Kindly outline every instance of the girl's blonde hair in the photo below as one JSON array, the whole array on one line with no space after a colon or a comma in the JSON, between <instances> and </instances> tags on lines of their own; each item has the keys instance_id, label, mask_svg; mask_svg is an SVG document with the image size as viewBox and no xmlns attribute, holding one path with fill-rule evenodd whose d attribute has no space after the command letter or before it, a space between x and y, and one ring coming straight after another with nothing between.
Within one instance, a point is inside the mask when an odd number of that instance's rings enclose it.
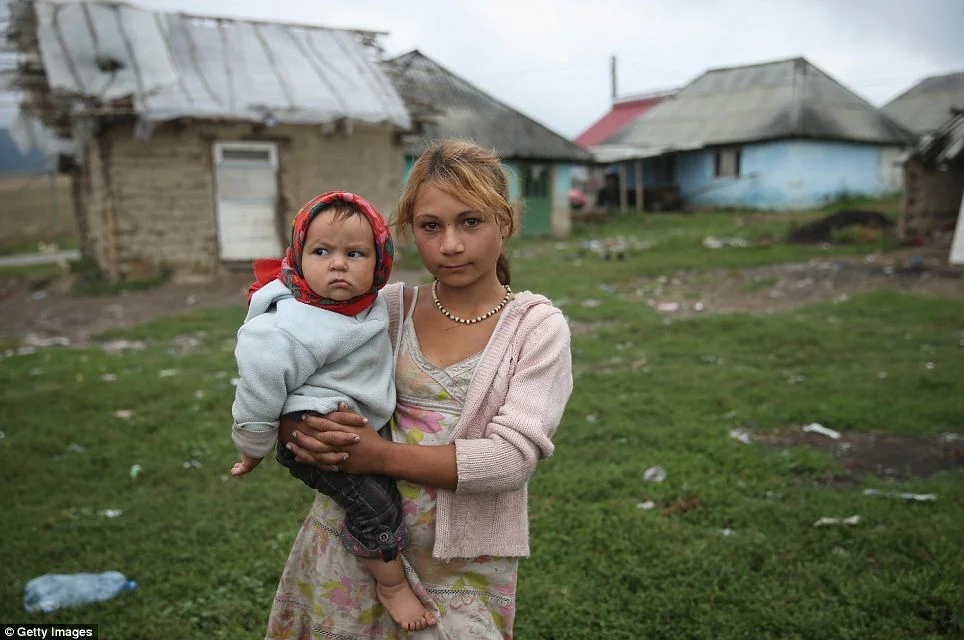
<instances>
[{"instance_id":1,"label":"girl's blonde hair","mask_svg":"<svg viewBox=\"0 0 964 640\"><path fill-rule=\"evenodd\" d=\"M515 229L515 220L509 197L509 182L498 155L490 150L473 143L461 140L435 140L416 160L410 172L407 184L399 202L394 223L396 233L403 234L411 228L414 222L414 204L419 193L427 186L434 186L486 216L490 214L504 231L504 236L509 238ZM496 268L498 280L504 285L510 284L511 277L508 258L503 250L499 256Z\"/></svg>"}]
</instances>

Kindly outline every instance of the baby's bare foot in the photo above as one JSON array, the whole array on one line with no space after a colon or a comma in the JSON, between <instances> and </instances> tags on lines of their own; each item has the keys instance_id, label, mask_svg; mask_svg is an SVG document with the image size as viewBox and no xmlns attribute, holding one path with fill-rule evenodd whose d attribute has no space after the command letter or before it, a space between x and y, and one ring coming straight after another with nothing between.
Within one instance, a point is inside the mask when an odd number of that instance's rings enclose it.
<instances>
[{"instance_id":1,"label":"baby's bare foot","mask_svg":"<svg viewBox=\"0 0 964 640\"><path fill-rule=\"evenodd\" d=\"M407 582L403 582L397 585L387 586L376 584L376 590L379 601L383 604L395 621L404 629L408 631L418 631L436 623L435 617L425 609L421 602L411 589Z\"/></svg>"}]
</instances>

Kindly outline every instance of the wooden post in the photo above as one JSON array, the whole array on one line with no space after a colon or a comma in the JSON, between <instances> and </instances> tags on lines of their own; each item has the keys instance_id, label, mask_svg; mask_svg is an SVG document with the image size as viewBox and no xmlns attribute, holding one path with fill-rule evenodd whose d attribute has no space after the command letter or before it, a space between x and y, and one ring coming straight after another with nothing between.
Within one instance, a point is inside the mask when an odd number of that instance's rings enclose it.
<instances>
[{"instance_id":1,"label":"wooden post","mask_svg":"<svg viewBox=\"0 0 964 640\"><path fill-rule=\"evenodd\" d=\"M109 131L100 131L98 137L104 194L105 241L108 264L108 274L111 282L118 282L120 273L119 269L115 199L111 172L110 143L108 139Z\"/></svg>"},{"instance_id":2,"label":"wooden post","mask_svg":"<svg viewBox=\"0 0 964 640\"><path fill-rule=\"evenodd\" d=\"M89 152L86 148L83 153L85 157L74 162L71 168L70 178L71 182L71 194L73 206L73 216L78 243L78 247L82 256L86 257L91 256L89 241L89 229L87 215L86 202L84 196L87 184L84 176L89 176L89 172L84 169L89 169Z\"/></svg>"},{"instance_id":3,"label":"wooden post","mask_svg":"<svg viewBox=\"0 0 964 640\"><path fill-rule=\"evenodd\" d=\"M641 213L645 213L644 198L643 175L643 159L637 158L634 163L635 175L635 195L637 208Z\"/></svg>"},{"instance_id":4,"label":"wooden post","mask_svg":"<svg viewBox=\"0 0 964 640\"><path fill-rule=\"evenodd\" d=\"M626 163L622 162L618 163L619 201L620 213L626 213L628 209L627 196L627 180Z\"/></svg>"}]
</instances>

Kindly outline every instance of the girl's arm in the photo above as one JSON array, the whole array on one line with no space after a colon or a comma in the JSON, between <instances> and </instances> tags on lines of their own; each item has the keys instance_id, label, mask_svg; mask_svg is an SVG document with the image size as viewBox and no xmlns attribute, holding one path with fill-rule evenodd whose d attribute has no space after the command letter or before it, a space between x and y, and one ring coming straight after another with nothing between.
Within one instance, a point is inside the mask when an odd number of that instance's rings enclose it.
<instances>
[{"instance_id":1,"label":"girl's arm","mask_svg":"<svg viewBox=\"0 0 964 640\"><path fill-rule=\"evenodd\" d=\"M458 476L457 491L465 493L500 493L518 490L526 485L540 459L548 457L554 452L553 436L561 420L573 387L569 328L561 312L553 309L526 334L517 352L518 359L507 383L507 391L504 402L485 428L483 438L455 440Z\"/></svg>"},{"instance_id":2,"label":"girl's arm","mask_svg":"<svg viewBox=\"0 0 964 640\"><path fill-rule=\"evenodd\" d=\"M417 484L452 490L456 488L458 477L456 466L455 445L413 445L390 442L384 439L373 429L364 424L364 418L355 414L342 411L322 417L308 416L302 423L283 418L281 425L281 437L300 462L319 466L324 470L383 475Z\"/></svg>"}]
</instances>

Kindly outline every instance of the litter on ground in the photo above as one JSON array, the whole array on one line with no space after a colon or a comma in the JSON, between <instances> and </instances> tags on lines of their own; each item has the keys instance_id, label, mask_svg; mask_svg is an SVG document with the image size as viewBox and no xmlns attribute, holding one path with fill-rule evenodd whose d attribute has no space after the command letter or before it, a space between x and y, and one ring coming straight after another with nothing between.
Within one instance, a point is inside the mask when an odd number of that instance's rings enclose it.
<instances>
[{"instance_id":1,"label":"litter on ground","mask_svg":"<svg viewBox=\"0 0 964 640\"><path fill-rule=\"evenodd\" d=\"M917 494L906 492L901 492L885 490L869 489L865 489L862 494L869 496L878 496L893 497L913 501L923 502L926 501L937 501L937 494Z\"/></svg>"},{"instance_id":2,"label":"litter on ground","mask_svg":"<svg viewBox=\"0 0 964 640\"><path fill-rule=\"evenodd\" d=\"M803 432L815 433L826 436L835 440L840 439L841 435L839 432L825 427L818 423L812 423L802 427Z\"/></svg>"},{"instance_id":3,"label":"litter on ground","mask_svg":"<svg viewBox=\"0 0 964 640\"><path fill-rule=\"evenodd\" d=\"M649 482L661 483L665 480L667 475L665 470L660 466L653 466L644 470L643 479L644 481Z\"/></svg>"},{"instance_id":4,"label":"litter on ground","mask_svg":"<svg viewBox=\"0 0 964 640\"><path fill-rule=\"evenodd\" d=\"M822 517L813 524L817 527L843 524L846 525L857 525L860 521L860 515L854 515L846 518L826 517Z\"/></svg>"}]
</instances>

